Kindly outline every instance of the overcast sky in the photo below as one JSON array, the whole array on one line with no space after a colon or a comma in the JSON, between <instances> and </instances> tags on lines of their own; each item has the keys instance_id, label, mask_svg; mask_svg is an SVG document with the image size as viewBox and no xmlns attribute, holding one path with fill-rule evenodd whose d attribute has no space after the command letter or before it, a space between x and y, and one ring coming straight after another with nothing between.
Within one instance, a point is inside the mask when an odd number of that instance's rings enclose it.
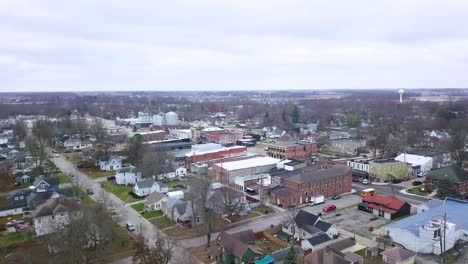
<instances>
[{"instance_id":1,"label":"overcast sky","mask_svg":"<svg viewBox=\"0 0 468 264\"><path fill-rule=\"evenodd\" d=\"M377 0L294 1L290 0L177 1L141 0L134 1L124 0L0 0L0 91L65 91L69 90L90 91L117 90L242 90L364 88L421 88L468 87L468 0L462 0Z\"/></svg>"}]
</instances>

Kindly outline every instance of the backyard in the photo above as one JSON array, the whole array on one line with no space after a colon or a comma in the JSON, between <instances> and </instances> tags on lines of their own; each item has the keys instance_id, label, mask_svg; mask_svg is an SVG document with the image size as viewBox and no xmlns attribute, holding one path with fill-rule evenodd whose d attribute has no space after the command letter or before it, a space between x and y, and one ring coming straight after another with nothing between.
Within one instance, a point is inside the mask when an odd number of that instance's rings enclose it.
<instances>
[{"instance_id":1,"label":"backyard","mask_svg":"<svg viewBox=\"0 0 468 264\"><path fill-rule=\"evenodd\" d=\"M105 181L107 182L101 182L101 187L117 196L119 198L124 202L127 203L134 202L144 199L142 198L137 198L132 195L132 189L130 186L120 185L114 184L116 183Z\"/></svg>"},{"instance_id":2,"label":"backyard","mask_svg":"<svg viewBox=\"0 0 468 264\"><path fill-rule=\"evenodd\" d=\"M251 213L247 215L242 216L236 215L229 217L229 221L230 219L232 223L233 223L249 219L256 217L261 216L261 214L255 211L251 211Z\"/></svg>"},{"instance_id":3,"label":"backyard","mask_svg":"<svg viewBox=\"0 0 468 264\"><path fill-rule=\"evenodd\" d=\"M167 184L169 188L174 188L174 186L179 185L184 185L184 182L177 180L176 181L172 181L165 183Z\"/></svg>"},{"instance_id":4,"label":"backyard","mask_svg":"<svg viewBox=\"0 0 468 264\"><path fill-rule=\"evenodd\" d=\"M20 232L8 233L8 234L0 236L0 248L4 248L24 243L32 240L33 236L31 232L29 231L22 231Z\"/></svg>"},{"instance_id":5,"label":"backyard","mask_svg":"<svg viewBox=\"0 0 468 264\"><path fill-rule=\"evenodd\" d=\"M112 176L116 175L115 174L115 171L101 171L97 168L81 168L80 171L84 173L90 177L94 179L97 178Z\"/></svg>"}]
</instances>

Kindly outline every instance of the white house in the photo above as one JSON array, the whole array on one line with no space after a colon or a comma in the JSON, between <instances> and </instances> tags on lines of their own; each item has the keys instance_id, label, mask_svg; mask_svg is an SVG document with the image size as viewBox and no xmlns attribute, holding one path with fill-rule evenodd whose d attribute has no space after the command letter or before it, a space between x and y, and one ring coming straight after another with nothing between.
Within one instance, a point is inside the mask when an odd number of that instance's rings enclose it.
<instances>
[{"instance_id":1,"label":"white house","mask_svg":"<svg viewBox=\"0 0 468 264\"><path fill-rule=\"evenodd\" d=\"M458 240L468 241L468 218L466 213L468 209L468 202L451 198L447 198L445 201L437 200L430 201L420 206L417 214L385 226L385 230L392 240L392 241L401 245L407 249L417 253L435 254L440 255L442 251L440 247L440 238L445 245L445 251L452 249ZM448 216L444 224L444 214ZM444 230L445 232L445 242L444 239Z\"/></svg>"},{"instance_id":2,"label":"white house","mask_svg":"<svg viewBox=\"0 0 468 264\"><path fill-rule=\"evenodd\" d=\"M72 199L59 196L59 197L52 198L47 201L43 204L37 207L32 213L34 228L36 236L40 236L50 234L55 232L59 230L70 223L70 219L75 216L79 215L79 202Z\"/></svg>"},{"instance_id":3,"label":"white house","mask_svg":"<svg viewBox=\"0 0 468 264\"><path fill-rule=\"evenodd\" d=\"M142 197L143 197L155 192L163 193L167 193L168 191L168 186L165 184L161 182L154 181L153 179L145 179L143 180L137 181L135 185L134 186L133 191L137 196Z\"/></svg>"},{"instance_id":4,"label":"white house","mask_svg":"<svg viewBox=\"0 0 468 264\"><path fill-rule=\"evenodd\" d=\"M117 169L116 176L116 183L120 185L123 185L134 184L138 181L141 180L141 173L134 167L126 167L118 170Z\"/></svg>"},{"instance_id":5,"label":"white house","mask_svg":"<svg viewBox=\"0 0 468 264\"><path fill-rule=\"evenodd\" d=\"M164 203L168 200L168 198L165 194L157 192L153 192L147 197L145 203L144 201L145 211L157 211L162 210L162 207Z\"/></svg>"},{"instance_id":6,"label":"white house","mask_svg":"<svg viewBox=\"0 0 468 264\"><path fill-rule=\"evenodd\" d=\"M178 179L181 179L185 177L186 175L187 177L187 169L184 167L180 167L176 169L175 174Z\"/></svg>"},{"instance_id":7,"label":"white house","mask_svg":"<svg viewBox=\"0 0 468 264\"><path fill-rule=\"evenodd\" d=\"M122 159L118 157L114 156L109 156L111 157L103 157L98 160L98 164L99 166L101 171L113 171L118 170L122 168Z\"/></svg>"},{"instance_id":8,"label":"white house","mask_svg":"<svg viewBox=\"0 0 468 264\"><path fill-rule=\"evenodd\" d=\"M402 153L395 158L395 160L399 161L406 162L412 165L413 167L420 166L420 170L419 168L420 173L424 175L424 174L432 169L433 165L433 158L424 156L416 155L412 154Z\"/></svg>"},{"instance_id":9,"label":"white house","mask_svg":"<svg viewBox=\"0 0 468 264\"><path fill-rule=\"evenodd\" d=\"M63 144L66 149L77 150L79 150L88 148L92 147L92 144L89 142L83 142L79 139L75 138L70 138L63 143Z\"/></svg>"}]
</instances>

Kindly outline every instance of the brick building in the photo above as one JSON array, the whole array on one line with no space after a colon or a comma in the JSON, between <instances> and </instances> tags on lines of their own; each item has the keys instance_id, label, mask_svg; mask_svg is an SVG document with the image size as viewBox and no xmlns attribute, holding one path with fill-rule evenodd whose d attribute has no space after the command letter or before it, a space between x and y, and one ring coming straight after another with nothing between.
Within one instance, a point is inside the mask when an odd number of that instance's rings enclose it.
<instances>
[{"instance_id":1,"label":"brick building","mask_svg":"<svg viewBox=\"0 0 468 264\"><path fill-rule=\"evenodd\" d=\"M312 154L317 153L317 144L309 142L301 141L278 141L275 143L267 145L267 155L270 157L281 159L309 160L311 159Z\"/></svg>"},{"instance_id":2,"label":"brick building","mask_svg":"<svg viewBox=\"0 0 468 264\"><path fill-rule=\"evenodd\" d=\"M243 139L243 132L226 131L222 130L224 131L219 131L201 132L201 138L202 142L208 142L220 144L224 146L233 145L235 145L238 140Z\"/></svg>"},{"instance_id":3,"label":"brick building","mask_svg":"<svg viewBox=\"0 0 468 264\"><path fill-rule=\"evenodd\" d=\"M185 155L185 166L189 171L192 163L205 162L209 161L223 158L227 158L239 156L243 156L247 154L247 148L243 146L232 146L234 147L229 147L217 149L198 152L193 152L195 151L190 152Z\"/></svg>"},{"instance_id":4,"label":"brick building","mask_svg":"<svg viewBox=\"0 0 468 264\"><path fill-rule=\"evenodd\" d=\"M282 205L284 207L288 207L295 204L302 204L307 203L312 196L323 195L326 197L330 197L336 194L346 193L351 191L352 177L352 169L346 166L340 165L336 165L323 168L310 167L311 169L287 172L289 177L283 178L281 186L276 187L271 190L271 200L272 204Z\"/></svg>"}]
</instances>

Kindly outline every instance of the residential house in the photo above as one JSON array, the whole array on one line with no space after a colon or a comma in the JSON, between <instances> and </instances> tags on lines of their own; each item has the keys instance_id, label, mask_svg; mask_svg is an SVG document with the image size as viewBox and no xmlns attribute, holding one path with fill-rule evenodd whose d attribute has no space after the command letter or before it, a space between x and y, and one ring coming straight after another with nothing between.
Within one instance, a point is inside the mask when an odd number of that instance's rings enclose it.
<instances>
[{"instance_id":1,"label":"residential house","mask_svg":"<svg viewBox=\"0 0 468 264\"><path fill-rule=\"evenodd\" d=\"M271 157L281 159L307 160L311 161L312 155L317 153L317 144L315 143L304 141L278 141L275 143L270 143L266 145L266 151L268 156Z\"/></svg>"},{"instance_id":2,"label":"residential house","mask_svg":"<svg viewBox=\"0 0 468 264\"><path fill-rule=\"evenodd\" d=\"M350 136L348 132L342 131L331 131L329 135L329 139L332 140L351 139L350 138Z\"/></svg>"},{"instance_id":3,"label":"residential house","mask_svg":"<svg viewBox=\"0 0 468 264\"><path fill-rule=\"evenodd\" d=\"M185 180L187 175L187 169L184 167L180 167L176 169L175 173L176 177L180 180Z\"/></svg>"},{"instance_id":4,"label":"residential house","mask_svg":"<svg viewBox=\"0 0 468 264\"><path fill-rule=\"evenodd\" d=\"M331 246L327 246L316 250L314 250L309 254L304 255L304 263L310 263L331 264L362 264L364 259L360 256L352 252L342 252L338 250Z\"/></svg>"},{"instance_id":5,"label":"residential house","mask_svg":"<svg viewBox=\"0 0 468 264\"><path fill-rule=\"evenodd\" d=\"M31 182L32 177L28 175L21 171L22 172L17 172L12 176L15 178L15 182L19 184L22 184Z\"/></svg>"},{"instance_id":6,"label":"residential house","mask_svg":"<svg viewBox=\"0 0 468 264\"><path fill-rule=\"evenodd\" d=\"M22 190L11 194L7 197L8 203L11 206L23 206L23 207L27 206L27 197L29 196L30 192L29 190Z\"/></svg>"},{"instance_id":7,"label":"residential house","mask_svg":"<svg viewBox=\"0 0 468 264\"><path fill-rule=\"evenodd\" d=\"M148 212L151 211L157 211L162 210L163 203L165 203L166 202L168 198L165 194L158 192L154 192L147 196L145 203L144 201L144 210Z\"/></svg>"},{"instance_id":8,"label":"residential house","mask_svg":"<svg viewBox=\"0 0 468 264\"><path fill-rule=\"evenodd\" d=\"M384 264L385 263L392 264L411 264L415 263L415 259L416 253L405 249L400 247L394 247L381 252L383 259Z\"/></svg>"},{"instance_id":9,"label":"residential house","mask_svg":"<svg viewBox=\"0 0 468 264\"><path fill-rule=\"evenodd\" d=\"M246 200L246 196L241 192L233 190L229 188L223 187L224 188L219 188L211 191L209 195L208 202L208 207L214 210L218 214L225 216L229 216L241 213L245 210L247 205Z\"/></svg>"},{"instance_id":10,"label":"residential house","mask_svg":"<svg viewBox=\"0 0 468 264\"><path fill-rule=\"evenodd\" d=\"M299 127L299 131L302 135L315 134L317 132L317 128L319 124L319 121L318 121L314 123L309 123L305 125L300 124L302 125Z\"/></svg>"},{"instance_id":11,"label":"residential house","mask_svg":"<svg viewBox=\"0 0 468 264\"><path fill-rule=\"evenodd\" d=\"M370 175L374 181L390 181L396 179L402 179L409 178L412 174L412 170L413 170L411 165L405 162L399 161L392 159L386 160L378 160L370 162L369 165Z\"/></svg>"},{"instance_id":12,"label":"residential house","mask_svg":"<svg viewBox=\"0 0 468 264\"><path fill-rule=\"evenodd\" d=\"M455 187L457 191L460 196L464 195L468 190L468 171L465 170L455 165L449 165L449 166L434 170L426 174L425 189L428 191L432 191L438 187L440 181L445 180L451 183Z\"/></svg>"},{"instance_id":13,"label":"residential house","mask_svg":"<svg viewBox=\"0 0 468 264\"><path fill-rule=\"evenodd\" d=\"M282 226L283 232L292 235L296 239L301 242L301 246L304 250L311 249L316 249L321 244L330 240L338 235L338 229L334 226L324 221L318 216L307 212L303 210L298 212L293 221L288 221L284 222Z\"/></svg>"},{"instance_id":14,"label":"residential house","mask_svg":"<svg viewBox=\"0 0 468 264\"><path fill-rule=\"evenodd\" d=\"M252 244L255 242L255 236L252 230L250 228L249 230L238 232L239 233L230 234L223 232L219 234L215 241L216 245L209 249L210 255L214 257L212 258L219 263L227 264L236 263L252 263L256 260L260 259L261 255Z\"/></svg>"},{"instance_id":15,"label":"residential house","mask_svg":"<svg viewBox=\"0 0 468 264\"><path fill-rule=\"evenodd\" d=\"M118 170L122 168L122 159L118 157L114 156L111 156L107 157L102 157L97 160L97 164L99 167L101 171L114 171Z\"/></svg>"},{"instance_id":16,"label":"residential house","mask_svg":"<svg viewBox=\"0 0 468 264\"><path fill-rule=\"evenodd\" d=\"M415 167L419 173L416 174L419 176L423 176L433 168L433 159L430 157L416 155L412 154L402 153L395 158L395 160L410 163L413 167L413 172Z\"/></svg>"},{"instance_id":17,"label":"residential house","mask_svg":"<svg viewBox=\"0 0 468 264\"><path fill-rule=\"evenodd\" d=\"M146 196L154 192L167 193L168 191L168 186L164 183L156 181L152 179L145 179L143 180L137 181L135 185L134 186L133 191L137 196L142 197Z\"/></svg>"},{"instance_id":18,"label":"residential house","mask_svg":"<svg viewBox=\"0 0 468 264\"><path fill-rule=\"evenodd\" d=\"M81 139L71 137L63 142L63 146L67 149L72 150L78 150L88 148L92 146L90 143L85 143L80 140Z\"/></svg>"},{"instance_id":19,"label":"residential house","mask_svg":"<svg viewBox=\"0 0 468 264\"><path fill-rule=\"evenodd\" d=\"M116 183L120 185L129 185L127 184L134 185L137 181L141 180L141 172L138 171L135 167L131 166L132 167L125 167L120 169L116 171Z\"/></svg>"},{"instance_id":20,"label":"residential house","mask_svg":"<svg viewBox=\"0 0 468 264\"><path fill-rule=\"evenodd\" d=\"M194 217L192 205L192 201L182 201L174 198L170 198L165 202L163 204L163 214L173 221L184 227L192 227L192 218ZM198 215L196 221L198 223L202 223L202 218ZM193 207L196 208L196 204L193 204Z\"/></svg>"},{"instance_id":21,"label":"residential house","mask_svg":"<svg viewBox=\"0 0 468 264\"><path fill-rule=\"evenodd\" d=\"M429 205L423 205L424 209L419 211L417 214L389 224L385 228L386 232L394 242L413 252L420 253L435 254L440 255L442 251L440 245L440 241L442 238L442 244L445 244L445 251L452 249L459 240L468 241L468 220L466 212L468 211L468 202L450 198L448 198L444 201L440 201L436 203L429 201ZM447 216L447 220L444 220L445 213Z\"/></svg>"},{"instance_id":22,"label":"residential house","mask_svg":"<svg viewBox=\"0 0 468 264\"><path fill-rule=\"evenodd\" d=\"M328 150L338 153L350 155L358 155L364 151L366 146L366 141L364 140L352 139L335 139L330 141L328 148Z\"/></svg>"},{"instance_id":23,"label":"residential house","mask_svg":"<svg viewBox=\"0 0 468 264\"><path fill-rule=\"evenodd\" d=\"M352 171L349 167L341 165L332 165L324 167L320 167L312 166L289 172L285 172L280 186L271 190L271 203L285 207L307 203L313 196L323 195L326 197L332 197L333 195L345 193L351 191L352 177ZM277 177L281 175L274 175Z\"/></svg>"},{"instance_id":24,"label":"residential house","mask_svg":"<svg viewBox=\"0 0 468 264\"><path fill-rule=\"evenodd\" d=\"M56 177L48 177L46 178L42 176L39 176L35 178L35 179L32 186L30 188L34 190L35 192L39 193L43 192L56 191L58 190L59 182L58 178Z\"/></svg>"},{"instance_id":25,"label":"residential house","mask_svg":"<svg viewBox=\"0 0 468 264\"><path fill-rule=\"evenodd\" d=\"M37 236L47 235L55 232L68 225L73 217L75 217L79 212L79 201L72 199L60 196L58 197L49 199L49 200L36 208L32 213L34 229Z\"/></svg>"},{"instance_id":26,"label":"residential house","mask_svg":"<svg viewBox=\"0 0 468 264\"><path fill-rule=\"evenodd\" d=\"M394 196L386 196L375 194L370 194L362 197L362 202L366 204L366 207L372 210L372 213L390 220L403 216L410 215L410 211L411 207L408 203L399 199Z\"/></svg>"},{"instance_id":27,"label":"residential house","mask_svg":"<svg viewBox=\"0 0 468 264\"><path fill-rule=\"evenodd\" d=\"M274 252L267 256L271 256L273 258L273 262L271 263L278 264L283 264L285 259L286 259L287 253L289 249L290 248L284 248ZM304 263L304 259L305 251L298 245L294 245L294 251L296 254L296 256L298 263Z\"/></svg>"}]
</instances>

